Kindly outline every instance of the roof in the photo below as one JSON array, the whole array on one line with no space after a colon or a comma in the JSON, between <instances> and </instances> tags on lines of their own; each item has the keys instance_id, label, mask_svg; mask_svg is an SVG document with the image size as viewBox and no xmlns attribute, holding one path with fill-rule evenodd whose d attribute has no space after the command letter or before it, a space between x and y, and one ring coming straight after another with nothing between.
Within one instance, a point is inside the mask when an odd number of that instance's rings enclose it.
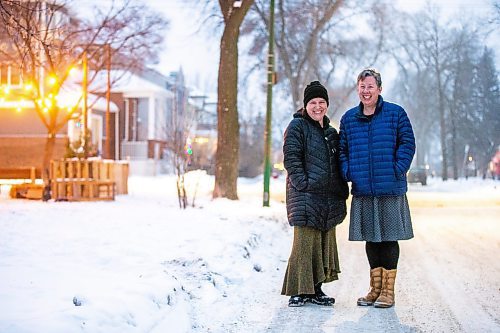
<instances>
[{"instance_id":1,"label":"roof","mask_svg":"<svg viewBox=\"0 0 500 333\"><path fill-rule=\"evenodd\" d=\"M157 95L168 97L172 97L174 94L165 87L140 77L139 75L119 70L111 70L111 76L112 87L111 89L113 93L123 93L124 97L139 97ZM89 90L96 91L105 91L107 79L107 71L102 71L97 74L95 78L89 87Z\"/></svg>"},{"instance_id":2,"label":"roof","mask_svg":"<svg viewBox=\"0 0 500 333\"><path fill-rule=\"evenodd\" d=\"M0 99L0 109L15 109L19 108L24 109L35 109L34 101L24 99L19 101L15 100L10 100ZM98 96L94 94L88 94L88 108L95 110L106 111L106 99ZM77 101L81 94L67 93L63 92L59 95L64 96L61 100L69 101L67 105L76 105ZM117 105L110 100L110 112L116 112L120 110ZM83 100L81 100L79 104L79 108L83 108ZM60 107L64 107L61 104Z\"/></svg>"}]
</instances>

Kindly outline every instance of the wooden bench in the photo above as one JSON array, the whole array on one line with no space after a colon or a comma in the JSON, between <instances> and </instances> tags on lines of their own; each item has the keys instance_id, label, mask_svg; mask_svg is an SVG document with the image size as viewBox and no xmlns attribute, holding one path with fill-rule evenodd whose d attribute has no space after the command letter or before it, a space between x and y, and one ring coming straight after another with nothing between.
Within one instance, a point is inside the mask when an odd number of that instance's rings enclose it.
<instances>
[{"instance_id":1,"label":"wooden bench","mask_svg":"<svg viewBox=\"0 0 500 333\"><path fill-rule=\"evenodd\" d=\"M64 159L60 160L55 160L51 161L50 175L51 191L51 197L56 201L84 201L107 200L114 200L116 192L116 184L110 171L112 164L106 163L99 159Z\"/></svg>"},{"instance_id":2,"label":"wooden bench","mask_svg":"<svg viewBox=\"0 0 500 333\"><path fill-rule=\"evenodd\" d=\"M10 197L14 198L41 199L43 194L43 185L35 183L36 179L41 177L41 172L34 167L21 167L17 168L0 168L0 191L1 189L1 185L10 185ZM22 182L20 183L14 182L14 180Z\"/></svg>"},{"instance_id":3,"label":"wooden bench","mask_svg":"<svg viewBox=\"0 0 500 333\"><path fill-rule=\"evenodd\" d=\"M110 180L102 180L86 178L59 178L57 179L52 179L51 184L52 198L56 201L84 201L107 200L115 200L115 182Z\"/></svg>"},{"instance_id":4,"label":"wooden bench","mask_svg":"<svg viewBox=\"0 0 500 333\"><path fill-rule=\"evenodd\" d=\"M20 168L0 168L0 180L11 179L21 179L25 181L29 179L31 183L35 183L37 176L40 176L39 171L37 175L37 169L34 167L22 167Z\"/></svg>"}]
</instances>

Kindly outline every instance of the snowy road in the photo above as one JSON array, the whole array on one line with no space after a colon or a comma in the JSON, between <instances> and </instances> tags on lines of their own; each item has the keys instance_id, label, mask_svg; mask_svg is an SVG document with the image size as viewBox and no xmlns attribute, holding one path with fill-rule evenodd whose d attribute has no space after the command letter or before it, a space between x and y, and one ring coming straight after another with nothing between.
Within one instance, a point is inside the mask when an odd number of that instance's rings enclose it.
<instances>
[{"instance_id":1,"label":"snowy road","mask_svg":"<svg viewBox=\"0 0 500 333\"><path fill-rule=\"evenodd\" d=\"M130 178L130 195L120 196L113 202L48 202L8 199L4 190L0 194L0 333L7 333L205 333L243 333L268 332L272 333L361 332L500 332L500 184L491 180L431 181L428 186L412 185L408 194L415 233L415 239L400 242L401 254L396 282L396 306L387 310L356 306L356 299L368 291L369 271L363 242L347 242L348 218L337 230L342 273L339 281L324 285L324 291L336 298L336 306L328 308L310 305L299 308L287 308L288 297L279 295L292 241L292 229L287 224L284 204L280 201L285 185L282 179L271 181L272 207L262 208L262 179L240 179L238 185L239 200L210 200L214 177L192 172L188 183L199 184L196 207L179 211L173 177Z\"/></svg>"},{"instance_id":2,"label":"snowy road","mask_svg":"<svg viewBox=\"0 0 500 333\"><path fill-rule=\"evenodd\" d=\"M339 248L342 272L339 281L325 285L325 291L336 298L334 309L308 305L302 308L287 308L285 296L279 296L282 276L282 271L277 272L273 285L262 285L255 281L255 288L259 291L255 300L248 300L239 323L233 330L240 332L452 332L500 332L500 263L499 258L500 232L500 203L498 197L489 199L465 197L460 194L413 192L409 194L415 232L414 240L400 242L401 255L396 285L396 307L389 309L377 309L370 307L357 307L355 301L368 290L369 279L368 266L364 252L364 242L347 242L348 223L344 222L338 229Z\"/></svg>"}]
</instances>

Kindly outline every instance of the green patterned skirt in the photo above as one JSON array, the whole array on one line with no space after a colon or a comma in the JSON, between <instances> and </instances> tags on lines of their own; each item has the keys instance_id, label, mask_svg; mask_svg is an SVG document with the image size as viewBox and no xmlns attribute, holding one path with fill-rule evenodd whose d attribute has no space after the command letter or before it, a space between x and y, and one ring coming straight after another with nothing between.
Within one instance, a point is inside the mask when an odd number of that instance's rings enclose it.
<instances>
[{"instance_id":1,"label":"green patterned skirt","mask_svg":"<svg viewBox=\"0 0 500 333\"><path fill-rule=\"evenodd\" d=\"M314 294L314 286L320 283L324 283L331 282L338 279L338 274L340 270L336 239L336 232L335 227L326 232L309 227L294 227L294 236L292 249L285 275L281 294L289 296L304 294Z\"/></svg>"}]
</instances>

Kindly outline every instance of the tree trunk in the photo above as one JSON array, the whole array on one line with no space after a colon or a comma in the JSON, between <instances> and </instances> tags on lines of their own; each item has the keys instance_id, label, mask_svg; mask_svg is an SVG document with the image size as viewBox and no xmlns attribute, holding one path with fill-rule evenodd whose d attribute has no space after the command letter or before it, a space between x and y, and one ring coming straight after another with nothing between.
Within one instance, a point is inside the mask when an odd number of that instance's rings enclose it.
<instances>
[{"instance_id":1,"label":"tree trunk","mask_svg":"<svg viewBox=\"0 0 500 333\"><path fill-rule=\"evenodd\" d=\"M447 156L446 135L446 131L445 114L443 96L440 85L439 86L439 103L440 125L440 137L442 156L442 180L445 181L449 178L447 173L448 169Z\"/></svg>"},{"instance_id":2,"label":"tree trunk","mask_svg":"<svg viewBox=\"0 0 500 333\"><path fill-rule=\"evenodd\" d=\"M215 179L215 184L213 194L213 198L222 197L234 200L238 200L237 191L237 180L239 172L239 128L237 104L238 66L238 49L239 29L247 11L253 2L252 0L243 1L240 7L234 7L233 1L225 1L219 0L222 13L224 17L225 25L220 46L220 58L218 76L218 102L217 106L218 128L218 134L216 156Z\"/></svg>"},{"instance_id":3,"label":"tree trunk","mask_svg":"<svg viewBox=\"0 0 500 333\"><path fill-rule=\"evenodd\" d=\"M451 155L452 155L451 159L453 171L453 178L454 180L458 180L458 161L459 159L457 155L457 135L455 119L453 114L451 112L451 128L452 132L451 141L451 150L452 148Z\"/></svg>"},{"instance_id":4,"label":"tree trunk","mask_svg":"<svg viewBox=\"0 0 500 333\"><path fill-rule=\"evenodd\" d=\"M224 197L237 200L237 184L239 157L239 127L237 105L237 90L238 48L237 43L239 31L239 26L232 28L228 22L222 36L220 52L221 52L218 76L218 105L217 109L218 119L218 135L216 157L215 184L213 197Z\"/></svg>"},{"instance_id":5,"label":"tree trunk","mask_svg":"<svg viewBox=\"0 0 500 333\"><path fill-rule=\"evenodd\" d=\"M49 133L46 141L43 160L42 165L42 170L41 170L43 182L45 185L49 185L50 175L49 171L50 169L50 162L52 158L56 140L56 136L55 133Z\"/></svg>"},{"instance_id":6,"label":"tree trunk","mask_svg":"<svg viewBox=\"0 0 500 333\"><path fill-rule=\"evenodd\" d=\"M440 122L440 137L442 157L442 180L447 182L448 176L448 168L447 157L448 159L446 140L446 132L445 109L445 105L443 89L441 77L441 71L438 62L439 57L435 57L435 72L437 77L438 99L439 110Z\"/></svg>"}]
</instances>

